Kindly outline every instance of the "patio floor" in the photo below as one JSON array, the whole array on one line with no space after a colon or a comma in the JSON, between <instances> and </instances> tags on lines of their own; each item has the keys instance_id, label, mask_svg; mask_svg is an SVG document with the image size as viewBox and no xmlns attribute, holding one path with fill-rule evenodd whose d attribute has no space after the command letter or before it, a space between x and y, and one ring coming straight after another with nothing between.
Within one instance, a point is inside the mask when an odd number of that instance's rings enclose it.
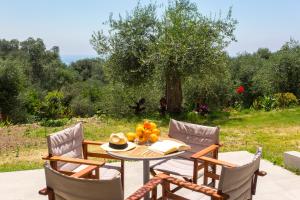
<instances>
[{"instance_id":1,"label":"patio floor","mask_svg":"<svg viewBox=\"0 0 300 200\"><path fill-rule=\"evenodd\" d=\"M268 175L264 177L259 177L258 182L257 194L253 198L257 200L294 200L299 198L300 190L300 177L280 167L274 165L268 161L262 159L261 164L261 170L267 171ZM43 170L30 170L26 171L0 173L0 199L7 200L46 200L46 197L38 195L38 190L45 186L44 174ZM142 162L126 162L125 167L126 172L125 179L125 197L132 193L142 185ZM252 154L245 151L220 153L218 158L237 164L242 164L252 157ZM188 191L181 191L183 194ZM198 183L202 183L200 179Z\"/></svg>"}]
</instances>

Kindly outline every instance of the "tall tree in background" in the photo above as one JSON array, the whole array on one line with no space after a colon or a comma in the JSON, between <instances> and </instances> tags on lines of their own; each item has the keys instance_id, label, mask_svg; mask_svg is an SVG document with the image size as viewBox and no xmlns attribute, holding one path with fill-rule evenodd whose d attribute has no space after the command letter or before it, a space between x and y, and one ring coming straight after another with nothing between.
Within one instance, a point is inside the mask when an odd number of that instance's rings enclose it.
<instances>
[{"instance_id":1,"label":"tall tree in background","mask_svg":"<svg viewBox=\"0 0 300 200\"><path fill-rule=\"evenodd\" d=\"M12 115L14 115L19 105L19 103L18 96L22 88L22 79L20 70L17 65L19 64L17 62L3 61L0 60L0 113L5 120L7 118L11 119Z\"/></svg>"},{"instance_id":2,"label":"tall tree in background","mask_svg":"<svg viewBox=\"0 0 300 200\"><path fill-rule=\"evenodd\" d=\"M180 112L182 104L182 82L184 78L196 74L203 74L212 73L224 65L219 65L220 61L225 57L224 48L234 39L233 32L235 28L236 21L231 18L231 12L230 10L226 19L211 19L200 14L196 5L186 0L176 0L169 3L161 20L156 17L156 10L154 5L143 7L137 6L132 14L118 20L114 20L110 17L110 33L107 37L103 32L98 32L93 35L91 42L99 54L106 54L109 65L115 77L119 77L121 81L133 84L138 84L145 81L146 77L151 77L154 71L158 71L165 83L165 94L169 112Z\"/></svg>"},{"instance_id":3,"label":"tall tree in background","mask_svg":"<svg viewBox=\"0 0 300 200\"><path fill-rule=\"evenodd\" d=\"M153 49L152 54L149 58L150 61L154 61L155 64L161 71L162 76L165 80L165 87L168 110L170 112L180 112L183 98L182 95L182 82L185 78L198 74L200 79L203 75L218 73L223 66L222 62L225 56L224 49L232 40L234 40L233 32L235 28L236 21L231 18L231 11L229 11L227 18L223 20L224 19L219 18L215 20L204 16L199 12L196 4L191 3L187 0L178 0L170 3L166 11L160 24L157 42L153 44Z\"/></svg>"},{"instance_id":4,"label":"tall tree in background","mask_svg":"<svg viewBox=\"0 0 300 200\"><path fill-rule=\"evenodd\" d=\"M112 76L115 80L121 81L131 86L134 85L138 85L145 82L147 78L151 77L154 68L155 67L144 62L144 60L149 53L150 44L154 42L157 32L157 21L155 14L156 7L153 4L142 8L139 4L134 10L131 15L127 14L128 15L124 18L120 16L117 20L111 16L109 19L108 24L110 28L108 36L101 31L94 33L91 40L91 43L98 54L108 58L106 64L108 67L108 71L111 72Z\"/></svg>"}]
</instances>

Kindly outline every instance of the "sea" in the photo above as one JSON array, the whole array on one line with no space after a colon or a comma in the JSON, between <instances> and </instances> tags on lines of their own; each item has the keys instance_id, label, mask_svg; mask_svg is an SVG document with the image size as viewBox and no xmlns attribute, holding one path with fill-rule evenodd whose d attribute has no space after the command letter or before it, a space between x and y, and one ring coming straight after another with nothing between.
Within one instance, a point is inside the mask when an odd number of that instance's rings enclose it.
<instances>
[{"instance_id":1,"label":"sea","mask_svg":"<svg viewBox=\"0 0 300 200\"><path fill-rule=\"evenodd\" d=\"M62 61L63 62L68 65L79 60L89 58L97 58L97 55L61 55L60 57Z\"/></svg>"}]
</instances>

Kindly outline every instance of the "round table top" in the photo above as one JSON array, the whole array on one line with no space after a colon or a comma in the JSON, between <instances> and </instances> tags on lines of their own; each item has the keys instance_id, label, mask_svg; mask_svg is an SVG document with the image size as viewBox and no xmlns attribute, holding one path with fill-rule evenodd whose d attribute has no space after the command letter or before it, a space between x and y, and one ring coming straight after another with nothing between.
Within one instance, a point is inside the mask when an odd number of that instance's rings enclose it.
<instances>
[{"instance_id":1,"label":"round table top","mask_svg":"<svg viewBox=\"0 0 300 200\"><path fill-rule=\"evenodd\" d=\"M135 148L128 151L108 151L107 153L112 156L116 158L127 160L156 160L169 158L177 156L184 153L186 151L179 151L165 155L157 152L152 151L147 148L150 146L142 145L137 145Z\"/></svg>"}]
</instances>

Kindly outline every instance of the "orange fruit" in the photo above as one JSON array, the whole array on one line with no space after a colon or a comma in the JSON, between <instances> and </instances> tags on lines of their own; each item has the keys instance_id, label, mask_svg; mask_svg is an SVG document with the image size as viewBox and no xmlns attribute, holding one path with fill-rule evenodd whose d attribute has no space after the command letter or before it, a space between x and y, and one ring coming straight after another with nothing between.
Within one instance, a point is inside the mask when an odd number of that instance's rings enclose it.
<instances>
[{"instance_id":1,"label":"orange fruit","mask_svg":"<svg viewBox=\"0 0 300 200\"><path fill-rule=\"evenodd\" d=\"M133 132L129 132L126 134L128 141L129 141L133 142L137 136L137 134Z\"/></svg>"},{"instance_id":2,"label":"orange fruit","mask_svg":"<svg viewBox=\"0 0 300 200\"><path fill-rule=\"evenodd\" d=\"M139 138L139 143L142 144L147 142L148 138L146 137L142 137L144 136L140 137Z\"/></svg>"},{"instance_id":3,"label":"orange fruit","mask_svg":"<svg viewBox=\"0 0 300 200\"><path fill-rule=\"evenodd\" d=\"M145 136L148 136L152 133L151 130L146 129L144 132Z\"/></svg>"},{"instance_id":4,"label":"orange fruit","mask_svg":"<svg viewBox=\"0 0 300 200\"><path fill-rule=\"evenodd\" d=\"M156 136L160 136L160 130L156 128L152 130L152 133L158 135Z\"/></svg>"},{"instance_id":5,"label":"orange fruit","mask_svg":"<svg viewBox=\"0 0 300 200\"><path fill-rule=\"evenodd\" d=\"M157 128L157 126L154 122L150 122L151 126L151 129L153 129Z\"/></svg>"},{"instance_id":6,"label":"orange fruit","mask_svg":"<svg viewBox=\"0 0 300 200\"><path fill-rule=\"evenodd\" d=\"M144 124L144 128L149 129L151 129L151 123L149 121L145 121Z\"/></svg>"},{"instance_id":7,"label":"orange fruit","mask_svg":"<svg viewBox=\"0 0 300 200\"><path fill-rule=\"evenodd\" d=\"M155 134L151 134L149 137L150 141L153 143L158 141L158 136Z\"/></svg>"}]
</instances>

